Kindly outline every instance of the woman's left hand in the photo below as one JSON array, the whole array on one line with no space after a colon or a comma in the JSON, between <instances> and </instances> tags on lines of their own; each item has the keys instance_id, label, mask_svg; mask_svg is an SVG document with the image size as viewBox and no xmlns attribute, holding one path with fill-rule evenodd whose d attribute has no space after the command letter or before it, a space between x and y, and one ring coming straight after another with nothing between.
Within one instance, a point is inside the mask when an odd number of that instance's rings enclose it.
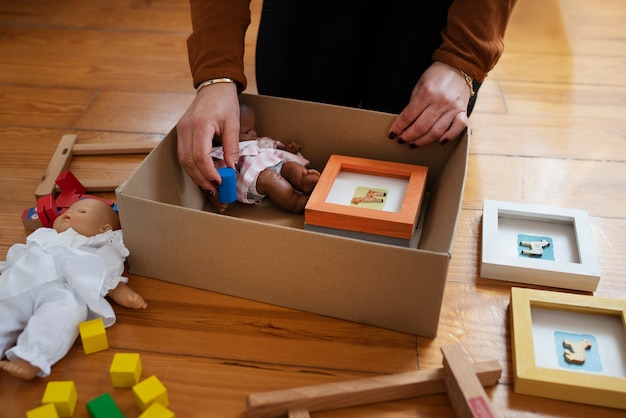
<instances>
[{"instance_id":1,"label":"woman's left hand","mask_svg":"<svg viewBox=\"0 0 626 418\"><path fill-rule=\"evenodd\" d=\"M407 143L414 147L424 146L436 141L443 144L458 137L468 127L467 108L471 93L470 88L464 75L457 69L441 62L434 62L424 73L418 81L412 92L409 104L404 109L392 124L389 130L389 139L395 139L400 143Z\"/></svg>"}]
</instances>

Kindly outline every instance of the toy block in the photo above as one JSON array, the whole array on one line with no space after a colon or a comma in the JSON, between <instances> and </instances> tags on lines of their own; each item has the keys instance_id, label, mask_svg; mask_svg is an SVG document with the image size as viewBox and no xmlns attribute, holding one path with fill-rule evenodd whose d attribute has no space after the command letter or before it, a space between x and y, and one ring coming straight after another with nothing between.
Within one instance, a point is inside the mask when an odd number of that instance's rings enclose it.
<instances>
[{"instance_id":1,"label":"toy block","mask_svg":"<svg viewBox=\"0 0 626 418\"><path fill-rule=\"evenodd\" d=\"M141 377L142 367L140 356L138 353L116 353L109 370L112 383L113 386L118 388L125 387L131 387L139 383L140 377Z\"/></svg>"},{"instance_id":2,"label":"toy block","mask_svg":"<svg viewBox=\"0 0 626 418\"><path fill-rule=\"evenodd\" d=\"M119 408L115 402L109 394L105 393L90 401L86 405L87 410L92 418L124 418L124 416Z\"/></svg>"},{"instance_id":3,"label":"toy block","mask_svg":"<svg viewBox=\"0 0 626 418\"><path fill-rule=\"evenodd\" d=\"M22 223L25 229L29 231L33 231L41 227L42 227L41 221L39 220L39 216L37 213L36 207L32 207L24 210L21 217Z\"/></svg>"},{"instance_id":4,"label":"toy block","mask_svg":"<svg viewBox=\"0 0 626 418\"><path fill-rule=\"evenodd\" d=\"M46 227L52 227L53 223L57 216L57 206L55 201L52 195L48 195L37 198L37 208L36 208L39 221L41 222L41 226Z\"/></svg>"},{"instance_id":5,"label":"toy block","mask_svg":"<svg viewBox=\"0 0 626 418\"><path fill-rule=\"evenodd\" d=\"M73 191L78 194L82 194L86 193L86 189L80 181L75 177L71 171L67 170L59 174L55 181L56 185L63 191Z\"/></svg>"},{"instance_id":6,"label":"toy block","mask_svg":"<svg viewBox=\"0 0 626 418\"><path fill-rule=\"evenodd\" d=\"M74 413L78 397L75 385L73 381L52 381L47 383L42 400L42 404L53 404L57 412L59 417L72 417Z\"/></svg>"},{"instance_id":7,"label":"toy block","mask_svg":"<svg viewBox=\"0 0 626 418\"><path fill-rule=\"evenodd\" d=\"M166 389L157 377L154 375L143 380L132 388L134 397L137 405L141 411L145 411L149 406L156 402L158 402L166 407L169 406L168 394Z\"/></svg>"},{"instance_id":8,"label":"toy block","mask_svg":"<svg viewBox=\"0 0 626 418\"><path fill-rule=\"evenodd\" d=\"M155 402L147 408L138 418L175 418L174 412L162 405L158 402Z\"/></svg>"},{"instance_id":9,"label":"toy block","mask_svg":"<svg viewBox=\"0 0 626 418\"><path fill-rule=\"evenodd\" d=\"M83 322L79 324L79 330L85 354L90 354L96 352L105 350L109 348L106 332L102 318L98 318L93 320Z\"/></svg>"},{"instance_id":10,"label":"toy block","mask_svg":"<svg viewBox=\"0 0 626 418\"><path fill-rule=\"evenodd\" d=\"M45 404L45 405L35 408L26 412L26 418L60 418L54 405L55 404Z\"/></svg>"}]
</instances>

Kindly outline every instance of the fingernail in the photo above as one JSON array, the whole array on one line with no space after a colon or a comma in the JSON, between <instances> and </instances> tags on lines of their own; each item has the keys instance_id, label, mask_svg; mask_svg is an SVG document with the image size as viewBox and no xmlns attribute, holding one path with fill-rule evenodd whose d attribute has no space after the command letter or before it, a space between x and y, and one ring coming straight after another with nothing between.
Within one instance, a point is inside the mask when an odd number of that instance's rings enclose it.
<instances>
[{"instance_id":1,"label":"fingernail","mask_svg":"<svg viewBox=\"0 0 626 418\"><path fill-rule=\"evenodd\" d=\"M213 198L214 196L214 192L211 190L205 190L203 189L204 194L210 198Z\"/></svg>"},{"instance_id":2,"label":"fingernail","mask_svg":"<svg viewBox=\"0 0 626 418\"><path fill-rule=\"evenodd\" d=\"M211 182L210 183L216 187L220 186L219 185L219 182L217 180L213 179L209 181Z\"/></svg>"},{"instance_id":3,"label":"fingernail","mask_svg":"<svg viewBox=\"0 0 626 418\"><path fill-rule=\"evenodd\" d=\"M238 160L236 163L235 161L235 168L238 173L240 172L240 164Z\"/></svg>"},{"instance_id":4,"label":"fingernail","mask_svg":"<svg viewBox=\"0 0 626 418\"><path fill-rule=\"evenodd\" d=\"M392 140L396 138L397 134L394 132L390 132L388 136L389 139Z\"/></svg>"},{"instance_id":5,"label":"fingernail","mask_svg":"<svg viewBox=\"0 0 626 418\"><path fill-rule=\"evenodd\" d=\"M440 144L443 145L447 144L449 142L448 139L444 139L440 141Z\"/></svg>"},{"instance_id":6,"label":"fingernail","mask_svg":"<svg viewBox=\"0 0 626 418\"><path fill-rule=\"evenodd\" d=\"M398 144L403 144L407 143L401 138L398 138L397 141Z\"/></svg>"},{"instance_id":7,"label":"fingernail","mask_svg":"<svg viewBox=\"0 0 626 418\"><path fill-rule=\"evenodd\" d=\"M418 145L417 145L413 143L412 143L408 145L410 146L409 147L413 149L418 148Z\"/></svg>"}]
</instances>

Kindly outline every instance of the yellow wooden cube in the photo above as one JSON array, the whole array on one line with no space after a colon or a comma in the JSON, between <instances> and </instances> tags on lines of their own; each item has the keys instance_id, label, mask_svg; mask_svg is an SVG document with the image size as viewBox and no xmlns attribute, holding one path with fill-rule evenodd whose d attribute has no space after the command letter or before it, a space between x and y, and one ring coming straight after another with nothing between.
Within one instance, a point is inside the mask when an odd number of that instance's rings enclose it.
<instances>
[{"instance_id":1,"label":"yellow wooden cube","mask_svg":"<svg viewBox=\"0 0 626 418\"><path fill-rule=\"evenodd\" d=\"M140 379L142 371L142 366L140 356L138 353L116 353L114 357L109 371L113 387L131 387L137 384Z\"/></svg>"},{"instance_id":2,"label":"yellow wooden cube","mask_svg":"<svg viewBox=\"0 0 626 418\"><path fill-rule=\"evenodd\" d=\"M103 320L100 318L83 322L79 324L79 330L85 354L90 354L96 352L105 350L109 348L108 342Z\"/></svg>"},{"instance_id":3,"label":"yellow wooden cube","mask_svg":"<svg viewBox=\"0 0 626 418\"><path fill-rule=\"evenodd\" d=\"M147 408L138 418L175 418L174 412L170 410L166 407L162 405L158 402L155 402Z\"/></svg>"},{"instance_id":4,"label":"yellow wooden cube","mask_svg":"<svg viewBox=\"0 0 626 418\"><path fill-rule=\"evenodd\" d=\"M73 381L52 381L47 383L42 400L42 404L53 404L57 412L59 417L72 417L74 413L78 397L75 385Z\"/></svg>"},{"instance_id":5,"label":"yellow wooden cube","mask_svg":"<svg viewBox=\"0 0 626 418\"><path fill-rule=\"evenodd\" d=\"M145 411L149 406L156 402L158 402L164 406L169 406L168 394L166 389L157 377L153 375L143 380L132 388L134 397L137 405L141 411Z\"/></svg>"},{"instance_id":6,"label":"yellow wooden cube","mask_svg":"<svg viewBox=\"0 0 626 418\"><path fill-rule=\"evenodd\" d=\"M35 408L26 412L26 418L60 418L54 405L55 404L45 404L45 405Z\"/></svg>"}]
</instances>

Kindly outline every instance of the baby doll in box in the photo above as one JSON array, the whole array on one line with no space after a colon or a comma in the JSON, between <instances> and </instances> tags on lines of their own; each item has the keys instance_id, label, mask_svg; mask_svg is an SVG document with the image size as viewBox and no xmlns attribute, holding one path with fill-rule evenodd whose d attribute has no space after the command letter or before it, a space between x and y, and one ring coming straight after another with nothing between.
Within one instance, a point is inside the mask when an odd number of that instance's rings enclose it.
<instances>
[{"instance_id":1,"label":"baby doll in box","mask_svg":"<svg viewBox=\"0 0 626 418\"><path fill-rule=\"evenodd\" d=\"M115 322L115 314L112 307L104 297L108 295L115 302L126 307L140 309L148 307L143 297L126 285L127 279L122 276L128 251L124 245L118 217L114 210L105 203L96 199L85 199L77 202L55 219L52 228L39 228L28 237L25 244L15 244L9 249L5 262L0 262L0 369L23 379L49 376L52 366L67 354L79 333L79 324L89 319L102 318L106 328Z\"/></svg>"},{"instance_id":2,"label":"baby doll in box","mask_svg":"<svg viewBox=\"0 0 626 418\"><path fill-rule=\"evenodd\" d=\"M240 104L240 113L239 172L236 179L237 193L237 201L249 204L259 204L266 196L277 206L286 211L297 213L303 213L310 194L320 178L320 172L308 167L309 161L300 154L301 145L294 141L286 144L267 137L258 137L255 128L255 114L253 109L244 103ZM211 152L216 168L225 167L223 151L221 145L213 148ZM219 201L218 196L210 197L211 204L221 213L225 211L228 205Z\"/></svg>"}]
</instances>

